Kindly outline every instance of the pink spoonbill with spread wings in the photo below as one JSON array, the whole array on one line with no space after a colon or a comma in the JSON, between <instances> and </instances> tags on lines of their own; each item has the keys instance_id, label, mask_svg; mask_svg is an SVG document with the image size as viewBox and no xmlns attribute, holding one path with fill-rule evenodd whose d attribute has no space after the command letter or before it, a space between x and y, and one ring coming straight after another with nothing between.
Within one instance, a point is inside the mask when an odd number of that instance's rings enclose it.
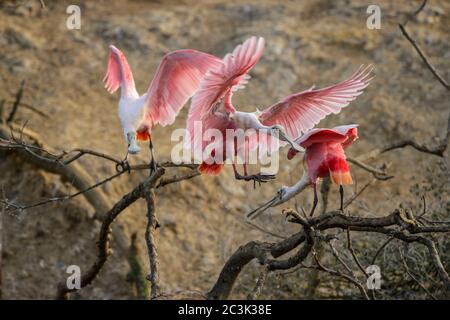
<instances>
[{"instance_id":1,"label":"pink spoonbill with spread wings","mask_svg":"<svg viewBox=\"0 0 450 320\"><path fill-rule=\"evenodd\" d=\"M203 152L211 142L207 142L194 131L195 123L201 122L202 132L212 128L224 133L226 130L251 129L262 131L281 140L290 143L291 147L300 152L305 151L290 139L296 138L313 127L326 116L332 113L338 113L360 94L370 81L369 75L372 69L371 67L361 68L346 80L334 85L320 89L311 88L289 96L262 111L250 112L237 111L231 101L233 92L243 87L250 77L247 72L257 63L262 55L264 47L264 39L253 37L236 47L233 52L226 55L221 66L208 72L202 81L198 90L193 97L187 123L192 148L197 152ZM218 175L222 170L224 161L218 162L204 160L199 167L200 172L211 175ZM247 175L247 164L244 158L244 176L240 175L237 171L233 161L233 167L236 179L250 180L263 182L274 177L259 174L255 175ZM246 144L245 148L254 148L258 141ZM224 150L223 155L224 160L227 154ZM224 149L227 142L223 141ZM234 146L238 149L243 146ZM210 158L216 156L212 153Z\"/></svg>"},{"instance_id":2,"label":"pink spoonbill with spread wings","mask_svg":"<svg viewBox=\"0 0 450 320\"><path fill-rule=\"evenodd\" d=\"M180 110L197 89L201 80L208 70L221 64L221 60L213 55L190 49L173 51L165 55L162 59L146 93L140 96L136 89L132 72L125 55L118 49L111 44L109 54L107 70L104 80L106 89L113 94L120 86L121 92L118 111L120 120L128 147L128 153L133 154L139 153L140 149L135 140L150 140L150 146L152 153L152 164L155 165L151 135L152 128L158 124L164 126L172 124Z\"/></svg>"},{"instance_id":3,"label":"pink spoonbill with spread wings","mask_svg":"<svg viewBox=\"0 0 450 320\"><path fill-rule=\"evenodd\" d=\"M316 184L317 185L319 178L330 177L332 183L340 185L341 205L340 209L343 210L343 185L352 184L352 179L344 151L349 146L358 138L357 125L346 125L328 129L315 128L311 130L295 141L306 149L303 161L304 173L300 180L294 185L290 187L282 186L275 197L259 208L247 214L247 218L253 218L263 212L270 207L277 206L289 200L302 191L308 186L312 184L314 191L314 199L312 208L310 214L312 217L318 201ZM287 158L291 160L298 152L291 148L288 152Z\"/></svg>"}]
</instances>

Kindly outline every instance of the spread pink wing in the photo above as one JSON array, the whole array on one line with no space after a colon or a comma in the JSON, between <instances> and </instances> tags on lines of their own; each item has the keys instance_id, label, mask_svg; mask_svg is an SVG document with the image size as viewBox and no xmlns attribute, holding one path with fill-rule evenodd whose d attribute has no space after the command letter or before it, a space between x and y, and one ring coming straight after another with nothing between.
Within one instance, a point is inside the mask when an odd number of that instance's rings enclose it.
<instances>
[{"instance_id":1,"label":"spread pink wing","mask_svg":"<svg viewBox=\"0 0 450 320\"><path fill-rule=\"evenodd\" d=\"M201 124L204 133L209 128L227 128L230 122L225 112L234 112L235 110L231 103L231 98L232 92L242 87L246 84L249 77L247 73L258 61L263 53L264 45L264 38L260 38L252 37L236 47L232 53L225 56L222 64L218 67L209 71L201 82L200 87L193 97L187 122L187 126L193 146L194 150L199 150L205 148L204 144L198 142L201 137L197 137L194 132L194 126L196 122ZM222 110L222 113L215 113Z\"/></svg>"},{"instance_id":2,"label":"spread pink wing","mask_svg":"<svg viewBox=\"0 0 450 320\"><path fill-rule=\"evenodd\" d=\"M350 78L335 85L320 89L311 88L302 92L288 96L288 97L266 109L260 115L259 120L265 125L271 125L278 124L283 126L287 132L292 138L296 138L315 126L318 122L331 113L337 114L360 94L362 90L368 86L370 80L369 76L373 68L369 66L365 68L361 67Z\"/></svg>"},{"instance_id":3,"label":"spread pink wing","mask_svg":"<svg viewBox=\"0 0 450 320\"><path fill-rule=\"evenodd\" d=\"M105 76L103 80L105 83L105 87L109 93L113 93L121 86L125 93L126 94L128 90L134 90L135 86L132 73L129 65L123 53L113 45L110 45L109 48L110 48L108 60L107 71Z\"/></svg>"},{"instance_id":4,"label":"spread pink wing","mask_svg":"<svg viewBox=\"0 0 450 320\"><path fill-rule=\"evenodd\" d=\"M187 101L195 92L198 88L202 79L209 69L218 67L221 63L220 59L212 55L194 50L180 50L169 53L164 56L148 89L146 101L146 121L150 128L157 123L165 126L173 123L180 110Z\"/></svg>"},{"instance_id":5,"label":"spread pink wing","mask_svg":"<svg viewBox=\"0 0 450 320\"><path fill-rule=\"evenodd\" d=\"M359 125L354 124L350 125L339 126L332 129L317 128L309 131L304 135L298 139L294 141L303 147L306 148L315 143L330 142L338 142L342 143L347 140L348 135L351 133L351 130L356 129Z\"/></svg>"}]
</instances>

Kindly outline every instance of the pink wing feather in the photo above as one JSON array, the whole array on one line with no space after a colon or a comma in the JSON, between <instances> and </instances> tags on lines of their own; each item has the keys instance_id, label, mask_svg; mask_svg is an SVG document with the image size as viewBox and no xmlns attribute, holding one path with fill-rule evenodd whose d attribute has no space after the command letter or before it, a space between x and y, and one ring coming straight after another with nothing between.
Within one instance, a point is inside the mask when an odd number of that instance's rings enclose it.
<instances>
[{"instance_id":1,"label":"pink wing feather","mask_svg":"<svg viewBox=\"0 0 450 320\"><path fill-rule=\"evenodd\" d=\"M227 102L230 102L230 94L234 91L243 87L249 78L247 74L250 70L258 61L262 55L264 48L264 40L261 36L260 38L252 37L242 44L237 46L232 53L227 54L224 58L221 67L210 71L204 78L198 91L194 96L192 100L192 104L189 115L194 116L198 119L202 118L212 111L216 103L227 95Z\"/></svg>"},{"instance_id":2,"label":"pink wing feather","mask_svg":"<svg viewBox=\"0 0 450 320\"><path fill-rule=\"evenodd\" d=\"M152 126L157 123L165 126L173 123L180 110L187 101L195 92L198 88L202 79L209 69L218 67L221 63L220 59L212 55L194 50L179 50L166 54L160 63L155 75L147 91L146 110L146 121Z\"/></svg>"},{"instance_id":3,"label":"pink wing feather","mask_svg":"<svg viewBox=\"0 0 450 320\"><path fill-rule=\"evenodd\" d=\"M203 132L209 128L215 128L221 130L229 128L229 119L215 114L217 107L226 107L223 111L234 112L235 110L231 103L231 96L233 92L243 87L249 78L248 73L252 67L256 64L262 55L264 48L264 39L261 37L252 37L236 47L233 52L228 54L224 57L223 62L219 67L209 71L201 82L200 87L193 97L187 122L187 126L193 146L194 150L203 150L206 146L201 142L201 137L196 137L194 133L194 125L196 121L201 121Z\"/></svg>"},{"instance_id":4,"label":"pink wing feather","mask_svg":"<svg viewBox=\"0 0 450 320\"><path fill-rule=\"evenodd\" d=\"M126 95L130 90L134 90L135 85L131 69L123 53L113 45L110 45L109 48L110 48L108 62L107 71L105 76L103 80L105 83L105 87L110 94L114 93L121 85Z\"/></svg>"},{"instance_id":5,"label":"pink wing feather","mask_svg":"<svg viewBox=\"0 0 450 320\"><path fill-rule=\"evenodd\" d=\"M295 94L289 96L279 102L264 110L258 119L265 125L281 124L292 138L296 138L315 126L318 122L331 113L337 114L360 94L364 88L368 86L370 80L369 76L373 68L369 66L365 68L361 67L353 75L346 80L334 85L320 89L315 89L311 88L302 92Z\"/></svg>"},{"instance_id":6,"label":"pink wing feather","mask_svg":"<svg viewBox=\"0 0 450 320\"><path fill-rule=\"evenodd\" d=\"M314 143L327 142L342 142L346 140L352 129L356 129L358 126L356 123L351 125L346 125L335 127L331 129L323 128L316 128L309 131L301 137L294 141L305 148L309 146Z\"/></svg>"},{"instance_id":7,"label":"pink wing feather","mask_svg":"<svg viewBox=\"0 0 450 320\"><path fill-rule=\"evenodd\" d=\"M335 127L331 129L325 128L314 128L295 140L296 143L305 148L307 148L316 143L323 143L332 142L341 143L344 149L345 148L352 144L358 137L357 129L358 125L356 124L352 124L350 125L344 125ZM290 161L298 152L294 149L290 148L287 156Z\"/></svg>"}]
</instances>

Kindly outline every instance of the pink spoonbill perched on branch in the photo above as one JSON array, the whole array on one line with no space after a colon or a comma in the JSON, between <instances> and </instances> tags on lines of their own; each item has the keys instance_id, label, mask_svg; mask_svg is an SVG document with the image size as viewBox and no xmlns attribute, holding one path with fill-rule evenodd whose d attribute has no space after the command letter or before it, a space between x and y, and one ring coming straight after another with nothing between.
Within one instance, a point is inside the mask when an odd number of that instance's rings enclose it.
<instances>
[{"instance_id":1,"label":"pink spoonbill perched on branch","mask_svg":"<svg viewBox=\"0 0 450 320\"><path fill-rule=\"evenodd\" d=\"M220 59L212 55L198 51L189 49L170 52L163 57L153 78L146 92L140 96L137 91L131 69L124 54L115 46L110 45L107 71L104 78L105 86L109 93L114 93L120 86L121 92L118 111L120 120L128 147L128 153L133 154L139 153L140 149L135 140L149 140L152 157L153 169L155 165L151 135L152 128L158 124L164 126L172 124L180 110L197 89L202 78L209 69L217 67L221 63Z\"/></svg>"},{"instance_id":2,"label":"pink spoonbill perched on branch","mask_svg":"<svg viewBox=\"0 0 450 320\"><path fill-rule=\"evenodd\" d=\"M360 94L370 81L369 75L372 69L370 66L365 68L361 67L349 78L335 85L320 89L311 88L289 96L262 111L250 112L237 111L231 102L232 94L237 90L244 87L250 77L248 73L261 57L264 49L264 38L252 37L236 47L233 52L226 55L223 60L223 64L216 69L212 69L206 74L192 100L187 123L192 148L197 152L203 152L211 142L205 142L202 137L195 133L195 123L201 122L203 133L208 129L216 129L222 132L229 130L243 130L254 129L289 143L293 149L301 152L305 151L290 138L296 138L313 127L326 116L332 113L338 113ZM222 170L224 161L219 162L203 161L199 168L200 172L211 175L218 175ZM250 180L263 182L274 177L260 174L254 175L247 175L247 164L244 158L244 176L238 174L234 161L233 166L236 179ZM243 148L251 149L256 147L259 141L254 139ZM211 154L210 158L214 158L215 154ZM223 155L225 160L226 154L224 150ZM234 146L238 149L243 146ZM225 149L225 141L223 143Z\"/></svg>"},{"instance_id":3,"label":"pink spoonbill perched on branch","mask_svg":"<svg viewBox=\"0 0 450 320\"><path fill-rule=\"evenodd\" d=\"M343 185L352 184L352 179L344 151L349 146L358 138L357 125L346 125L328 129L315 128L311 130L295 141L306 150L303 160L304 173L300 180L294 185L290 187L282 186L275 197L259 208L247 214L247 218L254 218L261 213L270 207L277 206L289 200L305 189L307 186L312 185L314 190L314 199L312 208L310 214L312 217L318 201L316 186L320 178L330 177L333 184L340 185L341 205L340 209L343 210ZM288 152L287 158L291 160L298 152L291 148Z\"/></svg>"}]
</instances>

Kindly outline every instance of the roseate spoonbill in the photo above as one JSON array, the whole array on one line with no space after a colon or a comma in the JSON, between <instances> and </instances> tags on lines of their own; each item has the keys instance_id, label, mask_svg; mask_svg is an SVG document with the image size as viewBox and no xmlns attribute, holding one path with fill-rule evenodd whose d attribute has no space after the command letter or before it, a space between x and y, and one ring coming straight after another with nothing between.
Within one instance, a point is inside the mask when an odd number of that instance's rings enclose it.
<instances>
[{"instance_id":1,"label":"roseate spoonbill","mask_svg":"<svg viewBox=\"0 0 450 320\"><path fill-rule=\"evenodd\" d=\"M289 200L302 191L308 186L312 184L314 191L314 200L310 215L312 216L317 205L318 199L316 186L318 182L319 178L330 177L332 182L339 185L340 189L341 203L340 209L343 210L343 185L352 184L352 179L344 151L349 146L358 138L357 125L349 125L339 126L332 129L327 129L317 128L311 130L301 137L295 140L298 144L306 149L303 160L304 172L302 177L297 183L290 187L284 186L279 189L276 196L259 208L247 214L247 218L253 218L255 217L270 207L277 206ZM298 152L291 148L288 152L287 158L291 160Z\"/></svg>"},{"instance_id":2,"label":"roseate spoonbill","mask_svg":"<svg viewBox=\"0 0 450 320\"><path fill-rule=\"evenodd\" d=\"M187 123L189 134L195 152L204 151L208 144L203 141L203 137L195 134L194 128L197 121L202 122L202 131L213 128L224 132L228 129L253 129L266 132L270 136L274 136L288 143L298 151L304 151L289 138L296 138L311 128L327 115L333 113L337 113L355 99L369 83L371 67L361 68L346 80L335 85L320 89L311 88L289 96L260 112L243 112L237 111L231 102L232 93L243 87L250 77L248 73L261 57L264 49L264 39L253 37L236 47L232 53L225 56L222 65L215 69L212 69L206 74L192 100ZM258 175L248 175L246 164L244 159L244 176L239 174L233 162L233 167L236 179L251 180L261 182L273 178L273 176ZM223 162L209 164L204 161L199 167L200 172L212 175L218 175L223 167ZM253 148L255 144L253 140Z\"/></svg>"},{"instance_id":3,"label":"roseate spoonbill","mask_svg":"<svg viewBox=\"0 0 450 320\"><path fill-rule=\"evenodd\" d=\"M103 81L108 92L113 93L120 87L121 91L118 111L120 120L128 147L128 153L133 154L139 153L140 149L135 140L150 140L153 168L155 164L151 132L153 126L157 124L164 126L172 124L181 108L198 88L200 81L208 70L221 64L221 60L213 55L190 49L173 51L165 55L162 59L146 93L140 97L136 89L131 69L124 54L116 46L110 45L107 71Z\"/></svg>"}]
</instances>

